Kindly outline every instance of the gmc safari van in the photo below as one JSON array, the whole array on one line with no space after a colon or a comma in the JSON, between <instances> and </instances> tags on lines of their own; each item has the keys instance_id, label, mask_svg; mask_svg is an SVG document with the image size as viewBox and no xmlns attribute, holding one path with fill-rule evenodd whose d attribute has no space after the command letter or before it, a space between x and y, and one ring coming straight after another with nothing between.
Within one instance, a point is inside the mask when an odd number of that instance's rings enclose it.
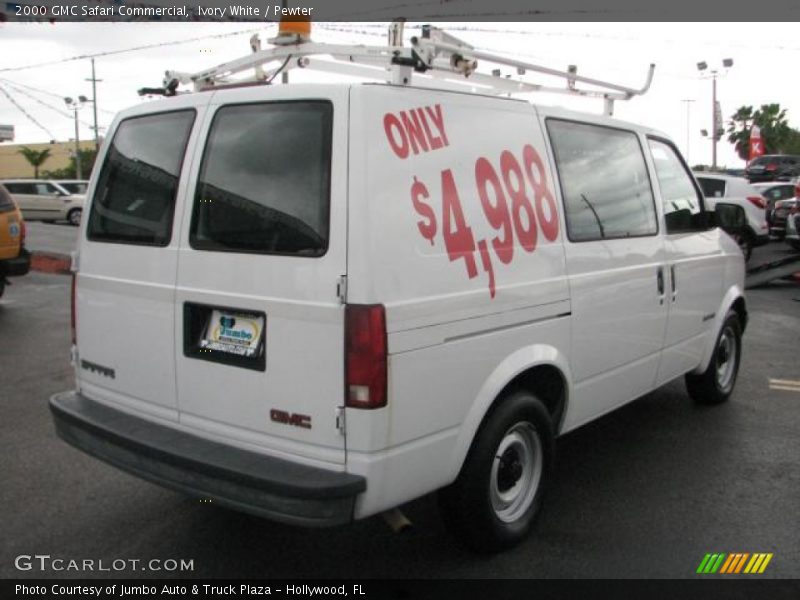
<instances>
[{"instance_id":1,"label":"gmc safari van","mask_svg":"<svg viewBox=\"0 0 800 600\"><path fill-rule=\"evenodd\" d=\"M734 391L746 318L742 251L705 210L701 191L673 142L657 130L512 99L391 84L346 83L237 87L180 95L127 109L114 120L90 184L74 269L73 315L76 388L50 399L57 432L69 444L142 478L246 512L302 526L336 525L382 513L438 489L444 518L465 543L483 552L507 548L527 536L553 470L556 438L682 376L689 394L699 403L722 403Z\"/></svg>"}]
</instances>

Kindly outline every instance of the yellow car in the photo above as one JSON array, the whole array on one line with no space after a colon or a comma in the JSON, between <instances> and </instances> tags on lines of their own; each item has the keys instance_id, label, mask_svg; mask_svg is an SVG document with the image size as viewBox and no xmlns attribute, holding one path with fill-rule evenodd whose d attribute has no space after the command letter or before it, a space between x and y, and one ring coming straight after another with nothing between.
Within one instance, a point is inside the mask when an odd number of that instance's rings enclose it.
<instances>
[{"instance_id":1,"label":"yellow car","mask_svg":"<svg viewBox=\"0 0 800 600\"><path fill-rule=\"evenodd\" d=\"M7 277L21 276L29 272L30 265L30 253L24 248L25 232L25 225L21 213L13 199L6 189L0 184L0 296L2 296L8 282Z\"/></svg>"}]
</instances>

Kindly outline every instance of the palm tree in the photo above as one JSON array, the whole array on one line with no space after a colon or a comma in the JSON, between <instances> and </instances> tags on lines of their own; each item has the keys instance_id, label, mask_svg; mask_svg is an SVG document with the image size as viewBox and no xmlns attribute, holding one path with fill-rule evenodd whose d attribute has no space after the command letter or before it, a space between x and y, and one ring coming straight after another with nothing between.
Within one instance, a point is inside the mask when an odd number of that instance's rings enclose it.
<instances>
[{"instance_id":1,"label":"palm tree","mask_svg":"<svg viewBox=\"0 0 800 600\"><path fill-rule=\"evenodd\" d=\"M37 151L28 147L22 147L18 152L25 158L34 169L34 177L38 180L39 168L50 156L51 150L47 149Z\"/></svg>"}]
</instances>

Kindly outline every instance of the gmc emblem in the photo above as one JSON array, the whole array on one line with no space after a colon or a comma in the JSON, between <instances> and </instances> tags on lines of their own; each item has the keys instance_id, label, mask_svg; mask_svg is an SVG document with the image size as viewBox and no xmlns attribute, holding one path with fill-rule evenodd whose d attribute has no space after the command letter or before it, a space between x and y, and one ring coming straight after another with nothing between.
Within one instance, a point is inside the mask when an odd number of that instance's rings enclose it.
<instances>
[{"instance_id":1,"label":"gmc emblem","mask_svg":"<svg viewBox=\"0 0 800 600\"><path fill-rule=\"evenodd\" d=\"M307 415L286 412L286 411L276 409L272 409L270 412L270 417L273 422L309 429L312 429L311 421L311 417Z\"/></svg>"}]
</instances>

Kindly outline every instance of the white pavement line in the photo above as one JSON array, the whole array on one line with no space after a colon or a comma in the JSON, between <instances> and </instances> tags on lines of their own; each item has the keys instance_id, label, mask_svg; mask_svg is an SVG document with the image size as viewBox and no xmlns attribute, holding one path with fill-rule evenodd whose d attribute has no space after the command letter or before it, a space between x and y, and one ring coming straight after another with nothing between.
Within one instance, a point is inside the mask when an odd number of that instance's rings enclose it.
<instances>
[{"instance_id":1,"label":"white pavement line","mask_svg":"<svg viewBox=\"0 0 800 600\"><path fill-rule=\"evenodd\" d=\"M773 379L769 379L770 385L777 384L777 385L800 386L800 380L793 380Z\"/></svg>"},{"instance_id":2,"label":"white pavement line","mask_svg":"<svg viewBox=\"0 0 800 600\"><path fill-rule=\"evenodd\" d=\"M788 391L798 393L800 393L800 386L796 387L783 386L775 385L770 385L768 389L775 390Z\"/></svg>"}]
</instances>

